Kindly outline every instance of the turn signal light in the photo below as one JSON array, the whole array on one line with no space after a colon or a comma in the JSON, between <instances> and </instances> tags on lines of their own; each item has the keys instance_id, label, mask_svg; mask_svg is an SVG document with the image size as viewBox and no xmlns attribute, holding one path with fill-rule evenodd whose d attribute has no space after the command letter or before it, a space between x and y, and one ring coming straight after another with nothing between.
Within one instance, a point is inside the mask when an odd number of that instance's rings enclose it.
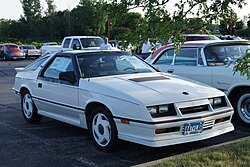
<instances>
[{"instance_id":1,"label":"turn signal light","mask_svg":"<svg viewBox=\"0 0 250 167\"><path fill-rule=\"evenodd\" d=\"M126 119L121 119L121 123L128 124L130 124L130 121Z\"/></svg>"}]
</instances>

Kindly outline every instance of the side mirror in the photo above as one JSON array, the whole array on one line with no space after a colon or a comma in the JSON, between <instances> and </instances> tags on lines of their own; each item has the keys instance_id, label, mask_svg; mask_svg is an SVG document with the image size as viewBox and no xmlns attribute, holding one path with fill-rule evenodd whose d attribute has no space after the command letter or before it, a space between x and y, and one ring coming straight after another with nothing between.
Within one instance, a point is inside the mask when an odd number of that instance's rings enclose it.
<instances>
[{"instance_id":1,"label":"side mirror","mask_svg":"<svg viewBox=\"0 0 250 167\"><path fill-rule=\"evenodd\" d=\"M61 72L59 75L59 79L62 80L70 82L72 84L74 84L76 82L75 75L73 71L68 71L66 72Z\"/></svg>"}]
</instances>

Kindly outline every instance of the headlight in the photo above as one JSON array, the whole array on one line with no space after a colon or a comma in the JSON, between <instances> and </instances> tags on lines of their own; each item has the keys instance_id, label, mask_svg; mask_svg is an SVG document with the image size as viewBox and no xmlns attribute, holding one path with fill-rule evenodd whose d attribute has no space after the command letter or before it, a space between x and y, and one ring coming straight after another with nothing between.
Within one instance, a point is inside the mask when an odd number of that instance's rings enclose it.
<instances>
[{"instance_id":1,"label":"headlight","mask_svg":"<svg viewBox=\"0 0 250 167\"><path fill-rule=\"evenodd\" d=\"M153 118L159 117L170 116L175 116L177 115L174 107L173 104L169 104L165 105L151 106L147 107L147 108L149 112Z\"/></svg>"},{"instance_id":2,"label":"headlight","mask_svg":"<svg viewBox=\"0 0 250 167\"><path fill-rule=\"evenodd\" d=\"M217 97L209 99L209 101L213 108L214 109L227 106L227 104L225 98L226 97Z\"/></svg>"}]
</instances>

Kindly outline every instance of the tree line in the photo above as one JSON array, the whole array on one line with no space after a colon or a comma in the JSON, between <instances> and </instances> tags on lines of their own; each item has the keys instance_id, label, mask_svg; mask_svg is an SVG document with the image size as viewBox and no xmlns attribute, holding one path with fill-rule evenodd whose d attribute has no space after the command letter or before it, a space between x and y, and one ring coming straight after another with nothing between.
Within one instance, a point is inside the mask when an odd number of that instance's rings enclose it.
<instances>
[{"instance_id":1,"label":"tree line","mask_svg":"<svg viewBox=\"0 0 250 167\"><path fill-rule=\"evenodd\" d=\"M170 36L174 36L175 41L183 41L182 33L205 32L212 31L214 22L220 24L220 30L222 34L226 34L230 32L228 27L233 26L234 30L241 29L243 23L237 18L237 14L232 10L231 5L236 5L240 7L245 4L245 0L210 1L206 0L180 0L175 3L173 7L169 7L169 0L113 0L109 1L103 0L81 0L77 6L71 10L57 11L53 0L46 0L47 6L47 10L43 12L41 7L40 0L20 0L23 10L23 15L17 20L12 20L0 19L0 41L23 41L27 42L36 41L43 41L54 40L61 41L62 38L69 35L90 35L107 36L108 26L110 30L111 39L124 39L137 42L142 39L148 37L162 40L164 43ZM131 9L141 8L145 16L138 13L131 12Z\"/></svg>"}]
</instances>

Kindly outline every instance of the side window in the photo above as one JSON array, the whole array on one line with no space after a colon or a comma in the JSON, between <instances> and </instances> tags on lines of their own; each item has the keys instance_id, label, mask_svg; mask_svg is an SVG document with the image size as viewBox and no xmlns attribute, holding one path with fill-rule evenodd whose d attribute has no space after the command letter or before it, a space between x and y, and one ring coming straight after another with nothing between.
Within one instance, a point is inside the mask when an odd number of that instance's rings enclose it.
<instances>
[{"instance_id":1,"label":"side window","mask_svg":"<svg viewBox=\"0 0 250 167\"><path fill-rule=\"evenodd\" d=\"M78 39L73 39L71 46L72 49L75 44L76 48L81 48L81 47L80 43Z\"/></svg>"},{"instance_id":2,"label":"side window","mask_svg":"<svg viewBox=\"0 0 250 167\"><path fill-rule=\"evenodd\" d=\"M173 49L169 49L171 50L168 50L162 53L159 58L158 58L154 64L159 65L163 64L166 65L170 65L172 62L174 54L174 50Z\"/></svg>"},{"instance_id":3,"label":"side window","mask_svg":"<svg viewBox=\"0 0 250 167\"><path fill-rule=\"evenodd\" d=\"M49 66L45 70L42 76L47 78L58 79L59 79L59 74L62 72L73 71L73 67L72 60L70 57L56 57Z\"/></svg>"},{"instance_id":4,"label":"side window","mask_svg":"<svg viewBox=\"0 0 250 167\"><path fill-rule=\"evenodd\" d=\"M69 48L69 46L71 39L65 39L63 46L63 48Z\"/></svg>"},{"instance_id":5,"label":"side window","mask_svg":"<svg viewBox=\"0 0 250 167\"><path fill-rule=\"evenodd\" d=\"M196 48L184 48L180 50L179 55L178 53L175 57L174 65L180 65L193 66L197 66L197 61L198 49Z\"/></svg>"},{"instance_id":6,"label":"side window","mask_svg":"<svg viewBox=\"0 0 250 167\"><path fill-rule=\"evenodd\" d=\"M226 47L224 46L212 46L205 48L204 53L206 55L206 59L208 66L213 66L224 65L224 62L227 54Z\"/></svg>"}]
</instances>

